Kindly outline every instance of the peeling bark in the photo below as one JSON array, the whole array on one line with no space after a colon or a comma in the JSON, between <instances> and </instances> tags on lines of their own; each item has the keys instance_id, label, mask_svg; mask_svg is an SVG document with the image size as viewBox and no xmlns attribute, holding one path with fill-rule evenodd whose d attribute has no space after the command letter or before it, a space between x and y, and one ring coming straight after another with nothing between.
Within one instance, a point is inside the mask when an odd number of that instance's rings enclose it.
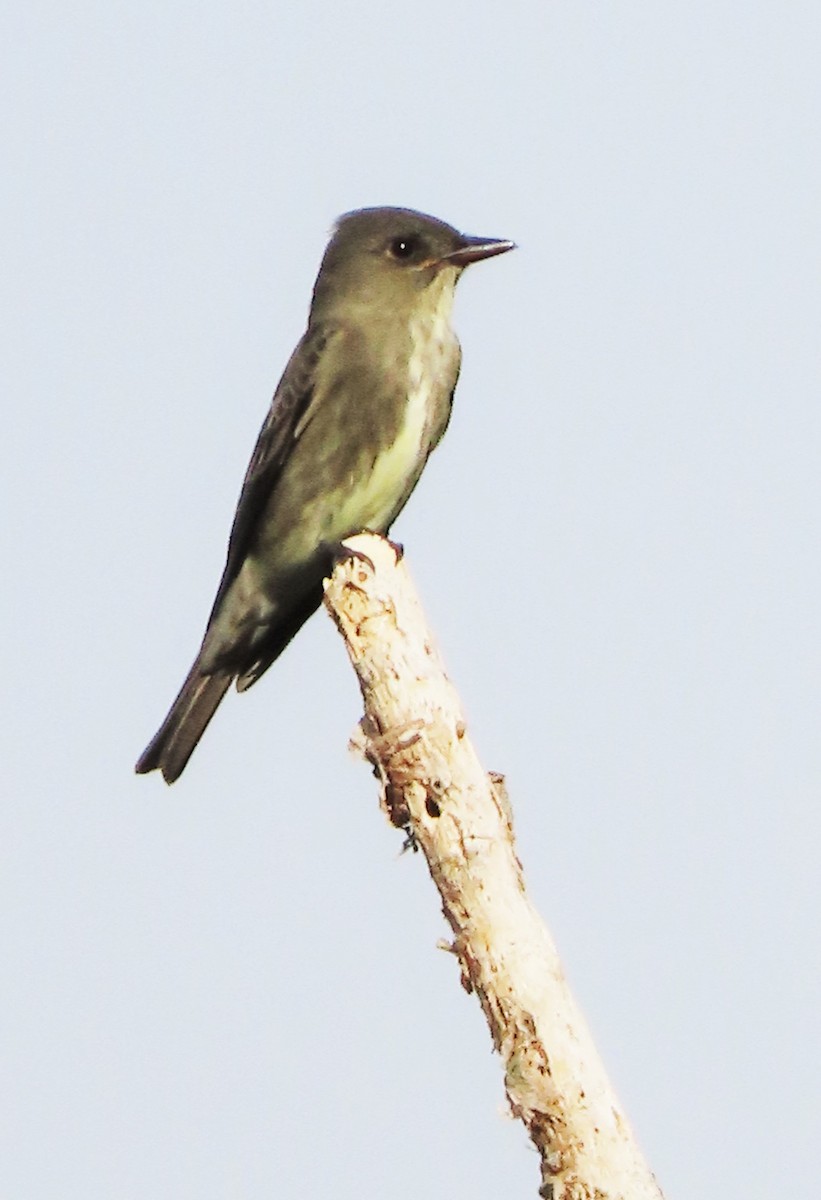
<instances>
[{"instance_id":1,"label":"peeling bark","mask_svg":"<svg viewBox=\"0 0 821 1200\"><path fill-rule=\"evenodd\" d=\"M504 1067L504 1086L511 1113L523 1122L541 1158L540 1196L545 1200L660 1200L661 1193L641 1154L567 984L549 932L527 897L521 864L516 856L511 808L502 776L486 774L470 741L457 693L448 679L405 566L389 541L364 533L346 541L356 555L339 563L326 586L325 604L343 636L362 691L365 713L353 743L372 764L381 784L381 803L389 818L424 855L453 935L449 949L459 960L463 987L477 996Z\"/></svg>"}]
</instances>

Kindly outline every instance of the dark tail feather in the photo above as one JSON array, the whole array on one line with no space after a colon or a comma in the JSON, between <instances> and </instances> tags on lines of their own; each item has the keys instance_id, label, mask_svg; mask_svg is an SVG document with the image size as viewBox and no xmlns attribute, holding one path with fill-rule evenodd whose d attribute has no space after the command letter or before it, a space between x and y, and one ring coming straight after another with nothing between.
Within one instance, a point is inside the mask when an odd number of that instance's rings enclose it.
<instances>
[{"instance_id":1,"label":"dark tail feather","mask_svg":"<svg viewBox=\"0 0 821 1200\"><path fill-rule=\"evenodd\" d=\"M196 661L162 725L137 762L135 770L141 775L160 768L166 783L171 784L179 777L231 683L233 676L229 674L202 675Z\"/></svg>"}]
</instances>

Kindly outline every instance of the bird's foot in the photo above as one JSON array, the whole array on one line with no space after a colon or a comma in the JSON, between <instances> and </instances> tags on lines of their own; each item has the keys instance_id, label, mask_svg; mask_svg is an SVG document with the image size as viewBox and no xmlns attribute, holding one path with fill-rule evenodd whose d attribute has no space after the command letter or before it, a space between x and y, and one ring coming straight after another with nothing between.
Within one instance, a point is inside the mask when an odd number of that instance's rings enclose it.
<instances>
[{"instance_id":1,"label":"bird's foot","mask_svg":"<svg viewBox=\"0 0 821 1200\"><path fill-rule=\"evenodd\" d=\"M404 558L405 550L403 543L396 542L386 536L385 535L385 540L393 550L395 555L396 563L397 564Z\"/></svg>"},{"instance_id":2,"label":"bird's foot","mask_svg":"<svg viewBox=\"0 0 821 1200\"><path fill-rule=\"evenodd\" d=\"M322 549L328 556L334 565L352 559L365 563L371 570L375 570L373 560L363 551L349 545L345 539L337 541L330 541L323 543ZM404 557L405 549L403 544L392 540L384 534L369 530L363 530L362 533L372 533L387 543L393 551L397 565Z\"/></svg>"},{"instance_id":3,"label":"bird's foot","mask_svg":"<svg viewBox=\"0 0 821 1200\"><path fill-rule=\"evenodd\" d=\"M353 560L363 562L375 573L375 566L372 559L362 551L349 545L345 541L324 542L322 548L335 566L343 562Z\"/></svg>"}]
</instances>

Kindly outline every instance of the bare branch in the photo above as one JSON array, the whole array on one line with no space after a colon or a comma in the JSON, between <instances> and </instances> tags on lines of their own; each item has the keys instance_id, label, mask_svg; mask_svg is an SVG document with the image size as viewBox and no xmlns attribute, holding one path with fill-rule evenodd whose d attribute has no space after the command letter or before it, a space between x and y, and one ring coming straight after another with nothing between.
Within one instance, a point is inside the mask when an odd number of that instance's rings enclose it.
<instances>
[{"instance_id":1,"label":"bare branch","mask_svg":"<svg viewBox=\"0 0 821 1200\"><path fill-rule=\"evenodd\" d=\"M515 852L511 811L502 778L485 773L469 739L458 696L448 680L404 563L396 561L395 548L383 539L363 534L346 541L358 556L339 563L326 587L325 603L344 638L361 687L366 712L356 741L382 781L382 803L393 823L405 829L424 854L454 937L450 949L459 959L463 987L477 995L504 1066L505 1088L511 1112L523 1121L541 1157L541 1196L547 1200L660 1200L661 1193L640 1152L566 982L552 939L526 894L522 869Z\"/></svg>"}]
</instances>

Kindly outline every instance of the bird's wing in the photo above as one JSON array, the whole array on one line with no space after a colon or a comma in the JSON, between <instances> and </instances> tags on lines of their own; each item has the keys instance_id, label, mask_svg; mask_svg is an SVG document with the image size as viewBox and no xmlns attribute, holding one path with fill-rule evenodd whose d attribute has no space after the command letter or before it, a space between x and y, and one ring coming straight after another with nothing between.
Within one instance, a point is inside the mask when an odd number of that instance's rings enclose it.
<instances>
[{"instance_id":1,"label":"bird's wing","mask_svg":"<svg viewBox=\"0 0 821 1200\"><path fill-rule=\"evenodd\" d=\"M316 406L317 367L323 351L331 340L342 335L339 327L327 324L311 326L295 348L276 390L268 413L261 429L245 475L230 535L226 564L209 620L213 618L246 557L257 521L276 484L296 441L304 430Z\"/></svg>"}]
</instances>

